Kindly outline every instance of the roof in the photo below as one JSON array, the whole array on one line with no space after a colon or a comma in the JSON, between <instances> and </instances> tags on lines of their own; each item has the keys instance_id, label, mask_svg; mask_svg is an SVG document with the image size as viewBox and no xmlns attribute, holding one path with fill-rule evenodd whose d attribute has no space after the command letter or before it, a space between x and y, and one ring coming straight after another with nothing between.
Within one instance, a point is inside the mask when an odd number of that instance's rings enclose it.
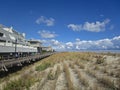
<instances>
[{"instance_id":1,"label":"roof","mask_svg":"<svg viewBox=\"0 0 120 90\"><path fill-rule=\"evenodd\" d=\"M25 44L25 37L21 34L18 32L14 30L13 30L12 26L11 28L6 27L2 25L0 25L0 32L3 33L3 37L0 37L1 40L12 41L10 42L15 42L16 38L17 39L17 43Z\"/></svg>"},{"instance_id":2,"label":"roof","mask_svg":"<svg viewBox=\"0 0 120 90\"><path fill-rule=\"evenodd\" d=\"M38 40L28 40L28 42L37 43L41 43L41 44L43 43Z\"/></svg>"}]
</instances>

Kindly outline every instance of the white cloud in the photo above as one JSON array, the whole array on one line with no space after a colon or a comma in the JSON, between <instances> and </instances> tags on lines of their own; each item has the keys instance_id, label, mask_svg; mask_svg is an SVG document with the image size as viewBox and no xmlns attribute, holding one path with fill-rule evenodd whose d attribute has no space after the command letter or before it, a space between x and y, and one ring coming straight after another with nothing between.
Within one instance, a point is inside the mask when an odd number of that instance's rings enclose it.
<instances>
[{"instance_id":1,"label":"white cloud","mask_svg":"<svg viewBox=\"0 0 120 90\"><path fill-rule=\"evenodd\" d=\"M120 49L120 36L116 37L115 36L112 40L111 39L112 43L114 43L114 48L119 49Z\"/></svg>"},{"instance_id":2,"label":"white cloud","mask_svg":"<svg viewBox=\"0 0 120 90\"><path fill-rule=\"evenodd\" d=\"M56 32L45 31L47 30L43 30L38 32L42 38L54 38L58 35L54 33Z\"/></svg>"},{"instance_id":3,"label":"white cloud","mask_svg":"<svg viewBox=\"0 0 120 90\"><path fill-rule=\"evenodd\" d=\"M79 31L84 30L92 32L97 32L104 31L106 27L106 26L110 21L111 20L107 19L102 22L98 21L90 23L91 22L85 22L82 26L82 24L77 25L75 24L69 24L68 27L69 28L73 30L74 31Z\"/></svg>"},{"instance_id":4,"label":"white cloud","mask_svg":"<svg viewBox=\"0 0 120 90\"><path fill-rule=\"evenodd\" d=\"M74 31L78 31L82 30L82 25L69 24L68 27L69 28L73 30Z\"/></svg>"},{"instance_id":5,"label":"white cloud","mask_svg":"<svg viewBox=\"0 0 120 90\"><path fill-rule=\"evenodd\" d=\"M120 36L117 36L112 39L113 40L120 40Z\"/></svg>"},{"instance_id":6,"label":"white cloud","mask_svg":"<svg viewBox=\"0 0 120 90\"><path fill-rule=\"evenodd\" d=\"M46 26L53 26L55 21L53 18L47 18L43 16L42 16L36 20L37 25L38 24L43 24L41 23L46 24Z\"/></svg>"},{"instance_id":7,"label":"white cloud","mask_svg":"<svg viewBox=\"0 0 120 90\"><path fill-rule=\"evenodd\" d=\"M113 37L112 39L105 38L107 39L93 40L95 41L91 40L81 40L78 38L73 42L63 42L53 39L49 40L45 40L45 43L50 46L52 46L55 50L62 51L77 50L106 50L115 49L120 50L120 36L115 36L117 37Z\"/></svg>"},{"instance_id":8,"label":"white cloud","mask_svg":"<svg viewBox=\"0 0 120 90\"><path fill-rule=\"evenodd\" d=\"M67 42L66 44L66 48L69 49L73 48L73 43L71 42Z\"/></svg>"},{"instance_id":9,"label":"white cloud","mask_svg":"<svg viewBox=\"0 0 120 90\"><path fill-rule=\"evenodd\" d=\"M77 50L82 49L108 49L113 48L114 45L113 44L111 41L111 39L100 39L102 40L90 41L84 40L80 41L76 41L75 43L76 49L79 49Z\"/></svg>"},{"instance_id":10,"label":"white cloud","mask_svg":"<svg viewBox=\"0 0 120 90\"><path fill-rule=\"evenodd\" d=\"M40 40L40 42L45 43L47 43L47 40Z\"/></svg>"},{"instance_id":11,"label":"white cloud","mask_svg":"<svg viewBox=\"0 0 120 90\"><path fill-rule=\"evenodd\" d=\"M56 46L60 45L60 42L58 40L52 39L51 41L52 45Z\"/></svg>"},{"instance_id":12,"label":"white cloud","mask_svg":"<svg viewBox=\"0 0 120 90\"><path fill-rule=\"evenodd\" d=\"M51 45L53 49L58 50L60 51L65 50L65 46L64 43L54 39L50 39L52 40L47 40L46 44L47 43L50 47Z\"/></svg>"},{"instance_id":13,"label":"white cloud","mask_svg":"<svg viewBox=\"0 0 120 90\"><path fill-rule=\"evenodd\" d=\"M61 51L65 50L65 44L64 43L54 39L49 40L49 39L45 40L41 40L46 42L43 42L43 46L52 46L52 48L56 50Z\"/></svg>"},{"instance_id":14,"label":"white cloud","mask_svg":"<svg viewBox=\"0 0 120 90\"><path fill-rule=\"evenodd\" d=\"M78 40L78 39L74 42L73 42L75 46L74 50L75 49L78 50L83 49L88 50L89 49L93 49L91 50L96 49L101 49L99 50L107 49L105 50L109 49L107 50L112 49L120 49L120 36L116 36L118 37L115 37L111 39L104 39L93 41L81 40L83 41Z\"/></svg>"}]
</instances>

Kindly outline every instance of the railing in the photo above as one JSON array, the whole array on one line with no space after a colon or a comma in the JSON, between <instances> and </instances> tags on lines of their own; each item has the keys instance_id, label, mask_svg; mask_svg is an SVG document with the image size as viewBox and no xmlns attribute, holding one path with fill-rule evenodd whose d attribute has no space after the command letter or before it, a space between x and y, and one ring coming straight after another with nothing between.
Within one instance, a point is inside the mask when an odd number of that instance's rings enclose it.
<instances>
[{"instance_id":1,"label":"railing","mask_svg":"<svg viewBox=\"0 0 120 90\"><path fill-rule=\"evenodd\" d=\"M15 65L22 65L22 63L27 62L31 63L30 62L32 61L39 60L48 56L52 55L54 53L47 53L43 54L38 54L30 56L24 57L16 58L5 60L1 60L0 63L0 69L4 71L8 71L8 69L6 68L11 67Z\"/></svg>"}]
</instances>

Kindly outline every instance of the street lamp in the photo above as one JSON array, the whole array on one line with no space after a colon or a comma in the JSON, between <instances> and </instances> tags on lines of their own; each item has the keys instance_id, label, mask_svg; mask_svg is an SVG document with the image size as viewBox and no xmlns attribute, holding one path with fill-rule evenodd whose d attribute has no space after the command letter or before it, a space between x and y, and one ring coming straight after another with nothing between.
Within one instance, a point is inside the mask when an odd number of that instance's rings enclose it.
<instances>
[{"instance_id":1,"label":"street lamp","mask_svg":"<svg viewBox=\"0 0 120 90\"><path fill-rule=\"evenodd\" d=\"M15 54L16 56L17 48L17 39L15 39Z\"/></svg>"}]
</instances>

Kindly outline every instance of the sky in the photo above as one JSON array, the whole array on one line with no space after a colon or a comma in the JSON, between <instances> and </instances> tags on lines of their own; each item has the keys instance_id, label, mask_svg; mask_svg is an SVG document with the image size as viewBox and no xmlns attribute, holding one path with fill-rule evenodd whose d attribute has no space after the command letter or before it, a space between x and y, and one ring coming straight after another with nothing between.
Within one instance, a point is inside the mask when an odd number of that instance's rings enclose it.
<instances>
[{"instance_id":1,"label":"sky","mask_svg":"<svg viewBox=\"0 0 120 90\"><path fill-rule=\"evenodd\" d=\"M2 24L8 27L13 27L13 29L21 33L25 33L26 39L31 39L40 40L43 44L45 46L51 46L56 50L88 50L88 49L92 50L94 49L107 50L111 49L120 50L120 0L0 0L0 24Z\"/></svg>"}]
</instances>

